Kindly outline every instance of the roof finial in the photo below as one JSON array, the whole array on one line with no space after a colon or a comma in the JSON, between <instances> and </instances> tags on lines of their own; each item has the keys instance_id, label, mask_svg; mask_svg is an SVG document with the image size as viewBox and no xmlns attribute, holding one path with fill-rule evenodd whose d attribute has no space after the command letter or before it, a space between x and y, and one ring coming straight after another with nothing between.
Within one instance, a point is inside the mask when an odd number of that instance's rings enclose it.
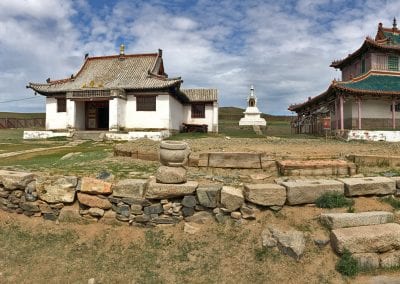
<instances>
[{"instance_id":1,"label":"roof finial","mask_svg":"<svg viewBox=\"0 0 400 284\"><path fill-rule=\"evenodd\" d=\"M394 30L397 29L397 22L395 16L393 19L393 28Z\"/></svg>"},{"instance_id":2,"label":"roof finial","mask_svg":"<svg viewBox=\"0 0 400 284\"><path fill-rule=\"evenodd\" d=\"M124 49L125 51L125 46L126 45L122 44L120 46L120 55L123 56L125 54Z\"/></svg>"},{"instance_id":3,"label":"roof finial","mask_svg":"<svg viewBox=\"0 0 400 284\"><path fill-rule=\"evenodd\" d=\"M254 97L252 96L254 96L254 87L255 86L251 85L250 92L250 96Z\"/></svg>"}]
</instances>

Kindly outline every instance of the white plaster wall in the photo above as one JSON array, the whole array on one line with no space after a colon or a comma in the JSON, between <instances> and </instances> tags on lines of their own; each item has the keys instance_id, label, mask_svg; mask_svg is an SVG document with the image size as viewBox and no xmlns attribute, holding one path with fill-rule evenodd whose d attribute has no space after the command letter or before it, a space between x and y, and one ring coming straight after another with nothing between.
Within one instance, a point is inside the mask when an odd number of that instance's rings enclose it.
<instances>
[{"instance_id":1,"label":"white plaster wall","mask_svg":"<svg viewBox=\"0 0 400 284\"><path fill-rule=\"evenodd\" d=\"M169 128L175 130L180 130L180 128L184 120L183 106L178 100L171 96L170 97L170 116L171 118Z\"/></svg>"},{"instance_id":2,"label":"white plaster wall","mask_svg":"<svg viewBox=\"0 0 400 284\"><path fill-rule=\"evenodd\" d=\"M67 112L62 112L58 113L57 110L57 101L55 98L51 98L47 97L46 100L46 128L47 130L66 129L67 127Z\"/></svg>"},{"instance_id":3,"label":"white plaster wall","mask_svg":"<svg viewBox=\"0 0 400 284\"><path fill-rule=\"evenodd\" d=\"M151 128L162 129L169 129L170 113L170 106L169 95L157 95L156 100L156 111L136 111L136 97L132 95L127 96L125 115L125 127L129 129L147 129Z\"/></svg>"},{"instance_id":4,"label":"white plaster wall","mask_svg":"<svg viewBox=\"0 0 400 284\"><path fill-rule=\"evenodd\" d=\"M206 103L205 110L205 118L192 118L191 115L191 105L185 105L184 108L184 122L188 124L204 124L208 125L208 130L210 133L213 129L213 117L214 109L213 105L207 104Z\"/></svg>"},{"instance_id":5,"label":"white plaster wall","mask_svg":"<svg viewBox=\"0 0 400 284\"><path fill-rule=\"evenodd\" d=\"M344 119L351 118L352 118L353 108L353 102L350 100L346 100L348 101L344 102L343 107L343 113Z\"/></svg>"},{"instance_id":6,"label":"white plaster wall","mask_svg":"<svg viewBox=\"0 0 400 284\"><path fill-rule=\"evenodd\" d=\"M391 119L392 117L392 113L390 109L391 102L387 101L383 101L375 100L363 101L362 99L361 104L361 117L364 118L384 118ZM358 118L358 107L357 102L353 102L352 109L354 118ZM396 114L397 117L399 115Z\"/></svg>"},{"instance_id":7,"label":"white plaster wall","mask_svg":"<svg viewBox=\"0 0 400 284\"><path fill-rule=\"evenodd\" d=\"M80 130L84 130L85 128L85 102L81 101L76 101L75 104L76 110L75 125L75 129Z\"/></svg>"}]
</instances>

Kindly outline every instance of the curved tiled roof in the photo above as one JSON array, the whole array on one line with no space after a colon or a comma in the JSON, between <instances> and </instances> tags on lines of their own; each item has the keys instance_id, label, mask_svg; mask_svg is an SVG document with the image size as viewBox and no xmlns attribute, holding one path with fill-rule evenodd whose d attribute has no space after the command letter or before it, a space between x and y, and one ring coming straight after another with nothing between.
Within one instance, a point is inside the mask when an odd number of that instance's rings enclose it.
<instances>
[{"instance_id":1,"label":"curved tiled roof","mask_svg":"<svg viewBox=\"0 0 400 284\"><path fill-rule=\"evenodd\" d=\"M101 89L127 89L132 90L161 89L173 86L178 85L183 81L180 78L168 79L163 70L162 56L157 53L152 53L148 54L122 55L95 57L90 57L86 59L82 67L76 75L67 79L52 81L44 84L36 83L29 83L28 87L42 94L55 93L80 90Z\"/></svg>"},{"instance_id":2,"label":"curved tiled roof","mask_svg":"<svg viewBox=\"0 0 400 284\"><path fill-rule=\"evenodd\" d=\"M188 101L191 102L204 102L217 101L218 97L218 93L217 89L181 89L180 92L187 97Z\"/></svg>"}]
</instances>

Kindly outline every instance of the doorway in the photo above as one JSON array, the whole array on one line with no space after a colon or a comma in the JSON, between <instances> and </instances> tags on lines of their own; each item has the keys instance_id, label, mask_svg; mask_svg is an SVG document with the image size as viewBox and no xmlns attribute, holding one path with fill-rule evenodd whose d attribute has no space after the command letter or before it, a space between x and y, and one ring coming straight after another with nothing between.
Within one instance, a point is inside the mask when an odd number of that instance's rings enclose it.
<instances>
[{"instance_id":1,"label":"doorway","mask_svg":"<svg viewBox=\"0 0 400 284\"><path fill-rule=\"evenodd\" d=\"M93 102L88 101L90 102L85 102L86 124L86 129L89 130L108 130L109 128L109 101L91 101Z\"/></svg>"}]
</instances>

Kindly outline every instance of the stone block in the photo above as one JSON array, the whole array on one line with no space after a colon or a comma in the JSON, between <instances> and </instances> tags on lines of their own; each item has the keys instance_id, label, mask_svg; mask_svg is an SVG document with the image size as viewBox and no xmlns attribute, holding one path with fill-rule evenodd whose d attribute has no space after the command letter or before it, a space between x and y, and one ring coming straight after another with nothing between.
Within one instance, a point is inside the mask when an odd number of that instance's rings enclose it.
<instances>
[{"instance_id":1,"label":"stone block","mask_svg":"<svg viewBox=\"0 0 400 284\"><path fill-rule=\"evenodd\" d=\"M382 253L387 251L400 249L400 225L395 223L388 223L386 224L381 224L377 225L342 228L332 230L330 237L332 246L337 253L342 254L345 249L349 250L352 253Z\"/></svg>"},{"instance_id":2,"label":"stone block","mask_svg":"<svg viewBox=\"0 0 400 284\"><path fill-rule=\"evenodd\" d=\"M394 194L396 190L396 182L392 179L385 177L366 177L362 178L343 178L338 180L343 182L345 186L345 195L348 196L377 195L381 195Z\"/></svg>"},{"instance_id":3,"label":"stone block","mask_svg":"<svg viewBox=\"0 0 400 284\"><path fill-rule=\"evenodd\" d=\"M391 251L393 252L383 253L385 254L380 254L380 267L383 268L388 268L399 267L400 265L400 251Z\"/></svg>"},{"instance_id":4,"label":"stone block","mask_svg":"<svg viewBox=\"0 0 400 284\"><path fill-rule=\"evenodd\" d=\"M322 195L329 192L333 192L344 193L344 187L343 183L333 180L328 180L318 179L320 180L312 179L307 180L299 180L285 181L281 183L286 189L287 197L287 202L289 205L293 205L313 203Z\"/></svg>"},{"instance_id":5,"label":"stone block","mask_svg":"<svg viewBox=\"0 0 400 284\"><path fill-rule=\"evenodd\" d=\"M221 203L222 207L226 209L228 213L236 210L240 208L244 202L244 198L243 194L242 189L234 187L228 186L223 186L221 192Z\"/></svg>"},{"instance_id":6,"label":"stone block","mask_svg":"<svg viewBox=\"0 0 400 284\"><path fill-rule=\"evenodd\" d=\"M60 211L60 213L58 219L61 222L78 222L82 220L82 218L80 214L79 213L79 207L78 203L75 203L75 204L67 206L64 206Z\"/></svg>"},{"instance_id":7,"label":"stone block","mask_svg":"<svg viewBox=\"0 0 400 284\"><path fill-rule=\"evenodd\" d=\"M379 254L375 253L356 253L352 255L354 259L356 259L357 262L360 268L363 269L367 270L370 269L375 269L379 268L380 264L380 259Z\"/></svg>"},{"instance_id":8,"label":"stone block","mask_svg":"<svg viewBox=\"0 0 400 284\"><path fill-rule=\"evenodd\" d=\"M259 205L268 206L272 206L276 205L281 206L285 204L286 198L286 190L283 186L276 184L245 184L244 187L244 195L246 200Z\"/></svg>"},{"instance_id":9,"label":"stone block","mask_svg":"<svg viewBox=\"0 0 400 284\"><path fill-rule=\"evenodd\" d=\"M102 194L107 195L112 193L112 190L111 183L99 179L88 177L83 177L81 181L80 192L91 194Z\"/></svg>"},{"instance_id":10,"label":"stone block","mask_svg":"<svg viewBox=\"0 0 400 284\"><path fill-rule=\"evenodd\" d=\"M212 152L214 153L209 153L208 158L208 167L221 168L234 168L255 169L261 169L261 164L260 153L236 152Z\"/></svg>"},{"instance_id":11,"label":"stone block","mask_svg":"<svg viewBox=\"0 0 400 284\"><path fill-rule=\"evenodd\" d=\"M392 177L390 178L396 182L396 188L399 189L400 189L400 176L395 176L397 177Z\"/></svg>"},{"instance_id":12,"label":"stone block","mask_svg":"<svg viewBox=\"0 0 400 284\"><path fill-rule=\"evenodd\" d=\"M145 198L150 199L161 199L178 197L193 194L198 186L198 183L194 181L187 181L186 183L178 184L166 184L156 183L155 179L151 179L149 183L148 188L145 195Z\"/></svg>"},{"instance_id":13,"label":"stone block","mask_svg":"<svg viewBox=\"0 0 400 284\"><path fill-rule=\"evenodd\" d=\"M73 203L75 199L76 188L78 181L77 177L71 176L52 176L50 177L39 177L36 182L36 189L39 199L40 199L48 203Z\"/></svg>"},{"instance_id":14,"label":"stone block","mask_svg":"<svg viewBox=\"0 0 400 284\"><path fill-rule=\"evenodd\" d=\"M394 221L394 214L390 212L378 211L369 211L371 212L351 213L325 213L321 214L320 219L323 224L330 229L364 226L375 225L381 224L390 223Z\"/></svg>"},{"instance_id":15,"label":"stone block","mask_svg":"<svg viewBox=\"0 0 400 284\"><path fill-rule=\"evenodd\" d=\"M143 196L147 187L148 181L147 179L126 179L120 181L114 185L112 186L113 194L114 197L127 198L143 198Z\"/></svg>"},{"instance_id":16,"label":"stone block","mask_svg":"<svg viewBox=\"0 0 400 284\"><path fill-rule=\"evenodd\" d=\"M100 218L104 216L105 211L103 209L97 208L91 208L88 210L88 214L93 217Z\"/></svg>"},{"instance_id":17,"label":"stone block","mask_svg":"<svg viewBox=\"0 0 400 284\"><path fill-rule=\"evenodd\" d=\"M218 185L202 185L197 188L196 192L197 198L199 202L201 205L209 208L213 208L217 207L220 202L220 192L222 188L222 186Z\"/></svg>"},{"instance_id":18,"label":"stone block","mask_svg":"<svg viewBox=\"0 0 400 284\"><path fill-rule=\"evenodd\" d=\"M0 184L3 184L4 187L9 190L21 189L25 189L25 188L28 184L34 180L34 174L25 172L10 171L4 170L0 170Z\"/></svg>"},{"instance_id":19,"label":"stone block","mask_svg":"<svg viewBox=\"0 0 400 284\"><path fill-rule=\"evenodd\" d=\"M103 209L110 209L112 206L110 202L107 198L103 198L93 195L86 194L84 193L78 192L77 197L78 195L78 200L80 203L89 207L93 207Z\"/></svg>"},{"instance_id":20,"label":"stone block","mask_svg":"<svg viewBox=\"0 0 400 284\"><path fill-rule=\"evenodd\" d=\"M184 196L184 197L181 202L181 203L183 206L193 208L197 203L196 197L191 195L187 196Z\"/></svg>"},{"instance_id":21,"label":"stone block","mask_svg":"<svg viewBox=\"0 0 400 284\"><path fill-rule=\"evenodd\" d=\"M187 181L187 173L186 169L182 167L177 167L161 166L157 169L156 176L155 175L157 183L174 184L178 184L183 183Z\"/></svg>"}]
</instances>

